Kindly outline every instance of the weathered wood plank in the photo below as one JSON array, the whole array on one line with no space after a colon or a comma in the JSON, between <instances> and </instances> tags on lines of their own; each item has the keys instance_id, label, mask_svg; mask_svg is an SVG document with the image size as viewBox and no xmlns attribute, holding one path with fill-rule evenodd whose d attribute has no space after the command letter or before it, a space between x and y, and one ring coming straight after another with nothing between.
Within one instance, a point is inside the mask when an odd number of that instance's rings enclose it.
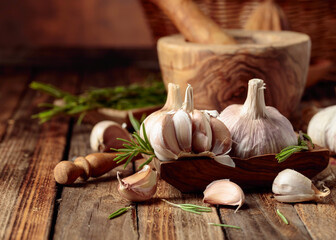
<instances>
[{"instance_id":1,"label":"weathered wood plank","mask_svg":"<svg viewBox=\"0 0 336 240\"><path fill-rule=\"evenodd\" d=\"M122 199L117 190L118 183L116 177L116 172L122 170L121 166L98 178L92 179L85 183L77 182L70 186L64 186L62 194L53 239L137 239L137 224L135 208L118 218L111 220L108 219L109 214L123 207L130 205L131 203ZM122 82L127 85L127 79L122 71L113 70L105 72L84 73L82 84L79 91L82 92L90 87L100 87L113 86L114 84ZM80 126L75 125L72 133L71 146L69 157L71 159L76 156L84 156L91 153L89 142L89 135L93 125L87 124L83 124ZM126 175L133 173L132 163L122 172Z\"/></svg>"},{"instance_id":2,"label":"weathered wood plank","mask_svg":"<svg viewBox=\"0 0 336 240\"><path fill-rule=\"evenodd\" d=\"M20 100L21 95L23 94L27 87L27 83L31 75L29 70L20 71L15 71L14 69L7 72L8 71L0 72L0 101L1 105L0 124L0 142L2 137L5 132L7 124L10 122L10 119L18 105Z\"/></svg>"},{"instance_id":3,"label":"weathered wood plank","mask_svg":"<svg viewBox=\"0 0 336 240\"><path fill-rule=\"evenodd\" d=\"M204 213L200 215L183 211L164 202L160 199L165 199L174 203L186 203L206 206L202 201L202 196L198 194L183 194L178 190L164 181L163 180L159 180L157 192L153 199L144 203L138 204L138 223L139 239L149 240L152 239L218 239L224 239L223 231L218 227L209 226L208 223L220 223L215 206L211 213ZM138 167L140 162L140 160L135 162Z\"/></svg>"},{"instance_id":4,"label":"weathered wood plank","mask_svg":"<svg viewBox=\"0 0 336 240\"><path fill-rule=\"evenodd\" d=\"M38 125L36 120L32 120L30 116L37 111L37 104L47 100L47 96L39 94L32 90L28 90L24 96L13 117L13 122L8 128L3 141L0 145L0 197L0 208L2 211L0 225L0 239L47 239L50 231L52 221L53 209L56 192L55 183L52 176L52 168L62 156L65 147L68 128L67 119L61 119L57 121L52 121L43 125ZM53 74L47 73L38 75L34 80L45 81L70 89L72 84L76 81L76 77L63 74Z\"/></svg>"},{"instance_id":5,"label":"weathered wood plank","mask_svg":"<svg viewBox=\"0 0 336 240\"><path fill-rule=\"evenodd\" d=\"M241 230L225 228L225 234L230 239L311 239L311 238L304 225L301 221L292 205L289 205L278 203L271 197L272 193L246 193L246 199L245 203L241 209L234 213L234 208L228 207L220 207L220 213L224 224L235 225L241 227ZM284 224L276 213L276 209L280 210L290 223L289 225Z\"/></svg>"},{"instance_id":6,"label":"weathered wood plank","mask_svg":"<svg viewBox=\"0 0 336 240\"><path fill-rule=\"evenodd\" d=\"M335 190L336 186L336 170L335 159L331 158L330 163L327 169L320 174L316 179L321 181L320 184L325 183L326 186L330 188L331 192L330 196L325 199L322 203L312 203L314 202L295 204L295 208L299 216L305 225L307 229L313 238L314 239L334 239L336 234L336 217L336 194ZM315 184L319 184L318 180Z\"/></svg>"}]
</instances>

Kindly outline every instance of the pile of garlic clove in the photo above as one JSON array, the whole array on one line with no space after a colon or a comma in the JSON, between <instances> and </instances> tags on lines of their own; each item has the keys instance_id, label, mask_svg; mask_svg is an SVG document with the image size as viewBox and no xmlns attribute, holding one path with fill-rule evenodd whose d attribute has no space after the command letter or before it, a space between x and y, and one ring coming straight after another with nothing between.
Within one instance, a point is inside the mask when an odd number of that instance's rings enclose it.
<instances>
[{"instance_id":1,"label":"pile of garlic clove","mask_svg":"<svg viewBox=\"0 0 336 240\"><path fill-rule=\"evenodd\" d=\"M221 112L219 118L228 128L231 134L233 143L232 147L231 156L238 157L243 159L258 155L274 153L279 153L284 148L288 146L297 144L297 138L292 125L289 120L285 117L274 107L266 106L264 96L265 85L263 80L259 79L251 79L248 84L248 92L246 100L243 105L237 104L230 105Z\"/></svg>"},{"instance_id":2,"label":"pile of garlic clove","mask_svg":"<svg viewBox=\"0 0 336 240\"><path fill-rule=\"evenodd\" d=\"M168 89L168 94L166 103L162 109L153 113L146 118L142 124L140 132L142 138L143 128L145 126L146 133L149 141L154 150L156 157L161 160L176 160L184 157L203 156L210 157L223 164L233 167L236 165L227 154L231 149L232 142L230 133L225 124L217 119L218 111L203 111L194 109L193 96L193 89L189 84L186 90L184 103L182 101L179 86L169 82Z\"/></svg>"}]
</instances>

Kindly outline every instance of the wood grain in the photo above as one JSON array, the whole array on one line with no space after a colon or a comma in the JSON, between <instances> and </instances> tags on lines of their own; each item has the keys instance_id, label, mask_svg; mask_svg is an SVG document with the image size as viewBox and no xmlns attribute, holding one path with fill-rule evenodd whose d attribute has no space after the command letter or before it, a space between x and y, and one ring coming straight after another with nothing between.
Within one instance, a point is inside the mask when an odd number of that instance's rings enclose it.
<instances>
[{"instance_id":1,"label":"wood grain","mask_svg":"<svg viewBox=\"0 0 336 240\"><path fill-rule=\"evenodd\" d=\"M118 184L116 177L116 171L122 171L123 176L133 173L132 164L130 164L125 171L121 166L95 179L90 179L85 183L78 181L74 184L63 188L62 195L59 200L60 204L57 215L57 219L54 232L54 239L138 239L136 212L135 208L116 219L109 220L108 217L111 213L121 208L131 204L129 201L122 199L117 190ZM92 86L99 87L113 86L122 82L126 84L128 80L125 76L127 71L122 71L115 69L104 71L90 72L85 72L83 78L84 80L78 89L82 92ZM89 137L92 127L90 124L83 124L80 126L75 125L72 132L71 147L68 158L70 160L78 156L84 156L91 153L89 142Z\"/></svg>"},{"instance_id":2,"label":"wood grain","mask_svg":"<svg viewBox=\"0 0 336 240\"><path fill-rule=\"evenodd\" d=\"M183 192L202 192L212 181L220 179L230 179L246 189L251 188L264 187L271 186L272 182L279 172L287 168L294 169L308 177L312 178L327 167L329 162L329 150L321 148L313 151L295 153L285 161L279 164L275 158L275 154L269 154L253 157L246 159L232 158L237 167L234 168L221 164L210 158L193 158L168 161L161 161L155 158L155 165L163 179L178 189Z\"/></svg>"},{"instance_id":3,"label":"wood grain","mask_svg":"<svg viewBox=\"0 0 336 240\"><path fill-rule=\"evenodd\" d=\"M175 188L163 180L159 180L157 192L153 199L145 203L139 204L137 213L138 219L138 229L139 239L149 240L150 239L198 239L223 239L224 237L222 230L217 227L209 226L208 223L220 223L215 207L212 207L212 212L199 215L187 212L163 202L161 199L165 199L174 203L186 203L206 206L206 204L202 203L202 196L194 194L183 194ZM140 160L136 162L137 166L142 163Z\"/></svg>"},{"instance_id":4,"label":"wood grain","mask_svg":"<svg viewBox=\"0 0 336 240\"><path fill-rule=\"evenodd\" d=\"M66 135L68 128L66 119L54 120L42 126L37 124L35 120L31 120L30 116L37 111L37 104L49 99L44 95L40 95L32 90L28 90L25 94L13 117L13 122L8 128L0 148L1 155L0 160L0 192L1 190L0 208L3 209L1 217L0 234L0 239L46 239L50 233L53 211L53 205L55 198L56 190L52 175L52 169L56 161L62 156L66 142ZM52 75L47 73L36 76L35 80L44 81L55 84L68 90L70 90L76 79L62 74L58 74ZM64 78L64 82L59 80Z\"/></svg>"},{"instance_id":5,"label":"wood grain","mask_svg":"<svg viewBox=\"0 0 336 240\"><path fill-rule=\"evenodd\" d=\"M194 88L195 109L214 109L220 112L227 106L234 103L241 103L245 102L248 81L253 78L259 78L264 80L266 84L265 96L267 105L275 106L283 114L288 117L298 104L303 93L307 75L310 50L310 41L308 36L292 32L274 32L233 30L227 32L236 38L239 44L233 45L225 45L197 44L186 42L181 35L174 35L161 38L158 42L158 55L163 78L166 85L170 82L180 84L183 93L188 83Z\"/></svg>"},{"instance_id":6,"label":"wood grain","mask_svg":"<svg viewBox=\"0 0 336 240\"><path fill-rule=\"evenodd\" d=\"M241 227L240 231L235 229L225 228L225 232L228 239L311 239L310 235L301 221L292 205L288 204L283 204L277 203L275 199L271 198L272 194L268 193L246 193L246 201L242 208L235 213L234 212L234 208L230 207L220 207L220 213L222 217L222 221L227 224L235 225ZM290 225L286 225L279 217L276 213L277 208L286 217Z\"/></svg>"}]
</instances>

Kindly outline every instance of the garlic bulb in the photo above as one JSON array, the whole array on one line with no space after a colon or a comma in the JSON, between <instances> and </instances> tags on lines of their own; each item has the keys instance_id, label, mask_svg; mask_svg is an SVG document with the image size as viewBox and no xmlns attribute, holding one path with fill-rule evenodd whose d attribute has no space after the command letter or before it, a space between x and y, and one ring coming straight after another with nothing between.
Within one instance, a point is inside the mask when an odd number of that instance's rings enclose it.
<instances>
[{"instance_id":1,"label":"garlic bulb","mask_svg":"<svg viewBox=\"0 0 336 240\"><path fill-rule=\"evenodd\" d=\"M333 152L336 153L336 105L334 105L326 108L320 111L313 116L309 123L307 132L308 134L311 138L313 142L321 146L325 147L329 149Z\"/></svg>"},{"instance_id":2,"label":"garlic bulb","mask_svg":"<svg viewBox=\"0 0 336 240\"><path fill-rule=\"evenodd\" d=\"M104 120L106 121L104 121L98 122L93 128L90 135L90 144L91 148L95 151L105 152L109 152L111 147L112 148L122 148L124 142L118 140L115 138L122 138L128 140L130 140L130 133L119 124L113 121Z\"/></svg>"},{"instance_id":3,"label":"garlic bulb","mask_svg":"<svg viewBox=\"0 0 336 240\"><path fill-rule=\"evenodd\" d=\"M157 187L158 176L156 171L152 170L149 165L145 165L140 171L136 173L121 180L119 176L120 172L117 172L117 177L119 182L119 186L118 190L121 196L131 201L138 202L148 200L152 198L156 191Z\"/></svg>"},{"instance_id":4,"label":"garlic bulb","mask_svg":"<svg viewBox=\"0 0 336 240\"><path fill-rule=\"evenodd\" d=\"M245 200L245 196L244 193L240 187L236 184L226 179L222 180L218 180L213 182L208 185L203 193L204 195L203 202L215 205L229 205L233 206L238 205L237 210L236 208L235 213L243 204Z\"/></svg>"},{"instance_id":5,"label":"garlic bulb","mask_svg":"<svg viewBox=\"0 0 336 240\"><path fill-rule=\"evenodd\" d=\"M274 196L277 201L284 202L294 202L315 201L320 200L329 195L330 193L329 187L328 189L326 186L323 192L319 191L313 184L311 180L300 173L294 170L290 169L286 169L281 171L274 180L272 187L272 190L275 195Z\"/></svg>"},{"instance_id":6,"label":"garlic bulb","mask_svg":"<svg viewBox=\"0 0 336 240\"><path fill-rule=\"evenodd\" d=\"M248 158L253 156L271 153L277 153L287 146L297 144L297 138L292 126L288 119L283 116L276 108L265 105L264 92L265 87L262 79L251 79L248 84L248 92L246 100L243 105L234 104L229 106L222 111L219 118L228 128L231 134L233 143L232 150L230 155L242 158Z\"/></svg>"},{"instance_id":7,"label":"garlic bulb","mask_svg":"<svg viewBox=\"0 0 336 240\"><path fill-rule=\"evenodd\" d=\"M143 138L143 126L145 126L147 137L158 159L163 160L175 160L183 157L200 156L206 156L214 158L215 160L220 159L219 162L234 167L234 163L230 157L222 157L230 151L232 143L230 133L226 126L213 115L217 115L212 111L203 111L194 109L193 100L193 88L189 85L186 90L184 103L182 103L179 86L175 84L169 83L168 88L168 95L166 105L160 110L153 113L146 118L141 126L140 134Z\"/></svg>"}]
</instances>

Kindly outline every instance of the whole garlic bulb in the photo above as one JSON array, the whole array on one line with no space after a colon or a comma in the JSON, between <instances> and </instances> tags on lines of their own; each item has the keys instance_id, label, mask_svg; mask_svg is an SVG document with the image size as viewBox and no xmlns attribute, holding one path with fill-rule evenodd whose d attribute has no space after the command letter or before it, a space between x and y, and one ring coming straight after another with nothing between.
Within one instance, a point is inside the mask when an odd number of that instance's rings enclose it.
<instances>
[{"instance_id":1,"label":"whole garlic bulb","mask_svg":"<svg viewBox=\"0 0 336 240\"><path fill-rule=\"evenodd\" d=\"M329 195L330 193L329 187L328 189L326 186L323 192L319 191L313 184L311 180L300 173L294 170L290 169L286 169L281 171L273 181L272 190L274 194L274 198L278 201L283 202L294 202L315 201L320 200Z\"/></svg>"},{"instance_id":2,"label":"whole garlic bulb","mask_svg":"<svg viewBox=\"0 0 336 240\"><path fill-rule=\"evenodd\" d=\"M179 86L169 82L168 89L168 94L167 101L164 107L158 111L153 113L146 118L141 126L140 133L142 137L143 130L143 126L145 126L147 137L158 159L163 160L175 160L183 157L200 156L207 156L215 159L219 158L221 163L227 165L234 166L233 160L221 157L230 151L232 142L230 133L226 126L214 116L214 112L203 111L194 109L193 100L193 88L189 85L186 90L184 103L182 103Z\"/></svg>"},{"instance_id":3,"label":"whole garlic bulb","mask_svg":"<svg viewBox=\"0 0 336 240\"><path fill-rule=\"evenodd\" d=\"M336 105L334 105L326 108L320 111L313 116L309 123L307 132L308 134L311 138L313 142L321 146L325 147L329 149L333 152L336 153Z\"/></svg>"},{"instance_id":4,"label":"whole garlic bulb","mask_svg":"<svg viewBox=\"0 0 336 240\"><path fill-rule=\"evenodd\" d=\"M264 93L265 85L262 79L251 79L248 84L248 92L246 100L243 105L235 104L229 106L222 111L219 118L228 128L231 134L233 143L232 150L230 155L242 158L248 158L252 156L279 152L284 148L290 145L297 145L297 138L292 126L288 119L281 114L276 108L265 105Z\"/></svg>"}]
</instances>

